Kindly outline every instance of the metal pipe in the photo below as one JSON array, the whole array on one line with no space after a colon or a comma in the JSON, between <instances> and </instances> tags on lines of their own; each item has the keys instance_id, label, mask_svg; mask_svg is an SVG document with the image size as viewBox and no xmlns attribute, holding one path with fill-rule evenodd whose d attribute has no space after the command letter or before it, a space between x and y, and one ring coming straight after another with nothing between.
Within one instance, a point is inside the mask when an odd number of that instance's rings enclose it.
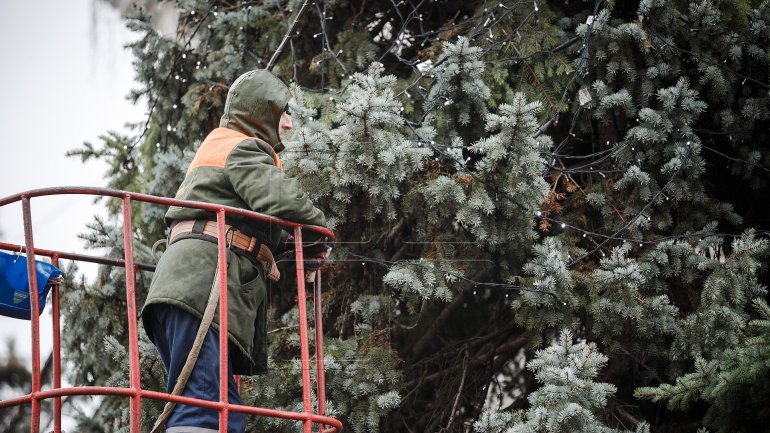
<instances>
[{"instance_id":1,"label":"metal pipe","mask_svg":"<svg viewBox=\"0 0 770 433\"><path fill-rule=\"evenodd\" d=\"M39 433L40 423L40 401L37 395L41 391L40 376L40 350L39 317L40 310L33 235L31 213L30 198L25 196L22 199L22 205L24 236L27 254L26 258L27 264L28 286L30 297L30 314L32 349L32 375L31 379L32 391L31 410L32 408L31 433Z\"/></svg>"},{"instance_id":2,"label":"metal pipe","mask_svg":"<svg viewBox=\"0 0 770 433\"><path fill-rule=\"evenodd\" d=\"M137 323L136 290L134 259L131 195L127 193L123 198L123 225L124 247L126 282L126 301L129 339L128 344L130 367L129 373L130 379L130 386L133 391L131 397L129 415L129 433L140 433L141 423L141 391Z\"/></svg>"},{"instance_id":3,"label":"metal pipe","mask_svg":"<svg viewBox=\"0 0 770 433\"><path fill-rule=\"evenodd\" d=\"M53 372L52 377L52 389L57 389L61 388L61 351L60 310L60 285L55 283L52 287L52 326L53 342L52 365ZM62 413L61 415L62 403L61 397L55 397L53 411L54 433L61 433ZM52 258L52 265L58 267L59 263L59 256L55 254Z\"/></svg>"},{"instance_id":4,"label":"metal pipe","mask_svg":"<svg viewBox=\"0 0 770 433\"><path fill-rule=\"evenodd\" d=\"M308 421L334 426L336 431L342 428L340 421L330 417L313 414L309 414L249 406L230 404L229 411L254 415L278 418L297 421ZM130 388L95 386L85 386L77 387L46 390L41 391L38 396L41 399L46 399L63 396L84 395L107 395L131 397L135 392ZM176 403L217 410L225 404L217 401L211 401L182 396L177 396L162 392L147 390L142 390L141 394L142 398L167 401L172 401ZM0 409L30 403L32 399L31 394L1 401Z\"/></svg>"},{"instance_id":5,"label":"metal pipe","mask_svg":"<svg viewBox=\"0 0 770 433\"><path fill-rule=\"evenodd\" d=\"M233 207L201 202L174 199L131 192L131 200L174 206L206 210L215 213L222 209L229 215L238 215L253 219L272 223L282 227L295 229L300 227L327 237L331 240L335 240L334 233L329 229L324 227L309 225L305 225L261 213ZM39 196L58 195L94 195L121 198L128 192L105 188L83 187L56 187L31 190L13 195L0 199L0 207L19 201L25 196L30 198Z\"/></svg>"},{"instance_id":6,"label":"metal pipe","mask_svg":"<svg viewBox=\"0 0 770 433\"><path fill-rule=\"evenodd\" d=\"M300 226L294 229L297 282L299 325L301 356L303 408L304 413L312 413L311 389L309 365L309 353L307 323L306 300L304 263L302 239L302 232ZM312 425L309 421L305 421L303 428L305 433L311 433Z\"/></svg>"},{"instance_id":7,"label":"metal pipe","mask_svg":"<svg viewBox=\"0 0 770 433\"><path fill-rule=\"evenodd\" d=\"M326 415L325 373L324 358L323 324L321 290L321 273L319 268L315 274L314 293L315 321L316 351L316 363L317 385L318 411L319 415ZM319 432L323 431L325 426L322 423L319 427Z\"/></svg>"},{"instance_id":8,"label":"metal pipe","mask_svg":"<svg viewBox=\"0 0 770 433\"><path fill-rule=\"evenodd\" d=\"M219 271L218 273L220 289L219 297L219 368L220 390L220 401L224 405L220 408L219 417L219 428L220 432L228 432L228 406L229 402L228 395L228 309L227 287L228 283L227 242L225 230L225 210L220 208L217 212L218 264Z\"/></svg>"},{"instance_id":9,"label":"metal pipe","mask_svg":"<svg viewBox=\"0 0 770 433\"><path fill-rule=\"evenodd\" d=\"M56 256L61 259L67 259L75 261L81 261L112 266L125 267L125 263L123 260L71 253L68 253L60 251L37 248L35 248L35 254L41 256L52 257ZM10 243L0 242L0 250L26 253L26 247ZM153 271L156 269L154 265L135 263L137 269L148 271Z\"/></svg>"}]
</instances>

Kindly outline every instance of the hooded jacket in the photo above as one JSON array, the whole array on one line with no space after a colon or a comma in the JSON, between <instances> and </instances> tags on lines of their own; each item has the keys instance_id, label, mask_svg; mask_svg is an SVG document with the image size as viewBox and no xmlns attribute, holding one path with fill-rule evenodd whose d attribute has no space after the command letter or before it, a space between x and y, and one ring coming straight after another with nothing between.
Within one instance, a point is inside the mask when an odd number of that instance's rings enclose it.
<instances>
[{"instance_id":1,"label":"hooded jacket","mask_svg":"<svg viewBox=\"0 0 770 433\"><path fill-rule=\"evenodd\" d=\"M324 214L313 205L296 180L286 176L279 166L277 155L283 148L278 131L279 121L290 96L289 90L283 82L266 70L254 70L241 75L230 88L219 127L210 133L198 150L176 195L178 199L220 204L259 212L299 223L326 226ZM266 277L264 270L254 259L228 251L228 334L231 345L230 356L234 374L250 375L265 372L267 368ZM158 263L142 313L151 314L153 304L170 304L183 309L200 318L207 303L217 264L217 245L204 240L182 239L169 246ZM238 216L227 216L227 223L257 238L275 251L286 234L280 227ZM176 207L170 207L166 214L166 222L170 225L176 220L199 219L216 220L215 214L202 210ZM211 327L218 329L218 312Z\"/></svg>"}]
</instances>

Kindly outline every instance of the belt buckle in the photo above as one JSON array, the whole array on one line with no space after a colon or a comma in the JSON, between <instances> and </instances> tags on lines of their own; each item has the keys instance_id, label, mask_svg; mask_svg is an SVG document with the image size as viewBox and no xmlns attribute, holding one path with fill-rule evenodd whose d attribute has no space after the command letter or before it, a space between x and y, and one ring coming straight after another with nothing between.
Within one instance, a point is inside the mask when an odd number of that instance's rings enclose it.
<instances>
[{"instance_id":1,"label":"belt buckle","mask_svg":"<svg viewBox=\"0 0 770 433\"><path fill-rule=\"evenodd\" d=\"M232 245L233 245L233 241L235 234L235 230L231 225L228 229L225 234L226 246L227 249L231 249Z\"/></svg>"}]
</instances>

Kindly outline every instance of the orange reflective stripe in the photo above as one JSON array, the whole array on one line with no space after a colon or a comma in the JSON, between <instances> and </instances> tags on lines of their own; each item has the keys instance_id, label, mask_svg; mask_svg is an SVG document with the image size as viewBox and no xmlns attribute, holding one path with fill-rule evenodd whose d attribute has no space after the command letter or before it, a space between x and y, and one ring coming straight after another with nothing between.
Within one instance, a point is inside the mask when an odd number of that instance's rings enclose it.
<instances>
[{"instance_id":1,"label":"orange reflective stripe","mask_svg":"<svg viewBox=\"0 0 770 433\"><path fill-rule=\"evenodd\" d=\"M223 168L227 159L234 148L241 142L249 137L239 132L226 128L216 128L208 135L198 150L191 164L188 169L189 172L196 168L203 167L214 167Z\"/></svg>"},{"instance_id":2,"label":"orange reflective stripe","mask_svg":"<svg viewBox=\"0 0 770 433\"><path fill-rule=\"evenodd\" d=\"M276 152L273 150L274 161L277 168L281 170L283 170L283 167L281 162L278 156L277 152Z\"/></svg>"},{"instance_id":3,"label":"orange reflective stripe","mask_svg":"<svg viewBox=\"0 0 770 433\"><path fill-rule=\"evenodd\" d=\"M228 157L234 148L243 141L249 139L257 139L254 137L250 137L242 133L226 128L221 127L213 130L206 138L196 153L194 158L187 171L188 172L201 167L209 167L224 168ZM273 152L274 160L277 167L282 170L282 164L274 150Z\"/></svg>"}]
</instances>

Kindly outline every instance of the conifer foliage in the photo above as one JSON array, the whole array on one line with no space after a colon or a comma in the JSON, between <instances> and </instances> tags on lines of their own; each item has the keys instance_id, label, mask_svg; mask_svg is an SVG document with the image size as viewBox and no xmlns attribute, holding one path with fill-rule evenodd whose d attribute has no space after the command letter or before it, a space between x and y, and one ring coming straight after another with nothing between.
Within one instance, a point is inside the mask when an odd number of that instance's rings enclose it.
<instances>
[{"instance_id":1,"label":"conifer foliage","mask_svg":"<svg viewBox=\"0 0 770 433\"><path fill-rule=\"evenodd\" d=\"M748 432L766 430L770 419L767 283L768 217L762 204L768 195L770 104L770 0L636 1L458 1L316 0L273 71L291 84L290 111L297 126L282 155L287 170L325 212L339 239L325 273L323 298L329 412L354 432L451 431L455 432L680 431ZM265 66L302 2L298 0L268 2L181 0L177 34L160 36L140 8L127 23L139 36L133 44L138 87L129 97L149 107L149 116L132 137L111 134L72 153L85 159L102 157L111 165L106 181L112 187L172 197L197 146L219 120L228 87L240 73ZM70 380L78 384L126 383L123 271L103 268L97 282L64 293ZM242 381L245 403L287 409L301 409L296 301L291 280L269 292L271 373ZM162 207L145 205L135 210L137 261L154 262L149 246L166 235ZM82 432L127 431L126 399L104 398L93 416L81 420ZM84 238L119 258L122 233L116 207L110 219L94 220ZM143 386L162 389L165 375L153 347L142 335L141 350ZM297 423L249 417L249 430L294 431ZM149 427L159 412L159 404L145 400L143 422ZM148 286L150 274L139 272L139 291Z\"/></svg>"},{"instance_id":2,"label":"conifer foliage","mask_svg":"<svg viewBox=\"0 0 770 433\"><path fill-rule=\"evenodd\" d=\"M535 358L526 365L531 370L542 387L527 396L531 407L527 412L503 416L496 412L486 411L474 425L474 430L478 433L490 431L500 431L500 422L511 425L504 431L508 433L565 432L582 432L615 433L620 431L606 426L593 415L605 406L609 397L616 391L616 386L605 383L597 383L593 381L601 368L605 366L608 358L600 353L595 344L582 342L572 343L572 334L566 330L561 332L558 341L549 347L535 352ZM649 433L649 426L642 421L636 429L636 433Z\"/></svg>"}]
</instances>

